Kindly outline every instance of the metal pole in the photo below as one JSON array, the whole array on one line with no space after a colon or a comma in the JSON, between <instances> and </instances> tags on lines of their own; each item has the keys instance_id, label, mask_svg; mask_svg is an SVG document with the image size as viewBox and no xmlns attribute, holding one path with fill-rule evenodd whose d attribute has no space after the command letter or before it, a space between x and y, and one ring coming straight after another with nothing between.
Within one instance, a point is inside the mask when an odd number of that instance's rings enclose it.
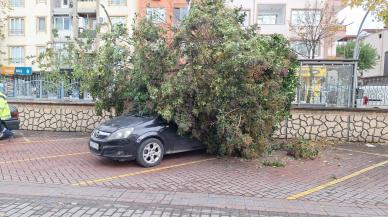
<instances>
[{"instance_id":1,"label":"metal pole","mask_svg":"<svg viewBox=\"0 0 388 217\"><path fill-rule=\"evenodd\" d=\"M357 72L357 60L353 65L353 89L352 100L351 98L352 102L352 107L355 108L357 103L356 102L356 90L358 86L358 81L357 77L358 79Z\"/></svg>"},{"instance_id":2,"label":"metal pole","mask_svg":"<svg viewBox=\"0 0 388 217\"><path fill-rule=\"evenodd\" d=\"M110 17L107 11L107 10L103 4L100 4L100 5L103 9L107 17L111 28L113 27L113 25Z\"/></svg>"},{"instance_id":3,"label":"metal pole","mask_svg":"<svg viewBox=\"0 0 388 217\"><path fill-rule=\"evenodd\" d=\"M192 2L191 0L186 0L188 4L188 13L190 11Z\"/></svg>"},{"instance_id":4,"label":"metal pole","mask_svg":"<svg viewBox=\"0 0 388 217\"><path fill-rule=\"evenodd\" d=\"M42 98L43 92L43 81L41 77L40 76L39 85L39 97L37 98Z\"/></svg>"},{"instance_id":5,"label":"metal pole","mask_svg":"<svg viewBox=\"0 0 388 217\"><path fill-rule=\"evenodd\" d=\"M359 44L362 27L367 17L370 12L368 9L364 16L362 22L361 22L358 30L357 35L355 46L353 53L353 59L355 60L359 60ZM351 107L356 107L356 103L354 103L355 97L355 93L357 88L358 82L357 65L357 61L354 65L353 82L353 100L352 98L353 104L352 102L353 106Z\"/></svg>"},{"instance_id":6,"label":"metal pole","mask_svg":"<svg viewBox=\"0 0 388 217\"><path fill-rule=\"evenodd\" d=\"M369 9L365 14L361 23L358 30L356 40L355 46L353 54L353 59L358 60L359 56L359 46L360 36L362 29L362 27L367 17L370 12Z\"/></svg>"}]
</instances>

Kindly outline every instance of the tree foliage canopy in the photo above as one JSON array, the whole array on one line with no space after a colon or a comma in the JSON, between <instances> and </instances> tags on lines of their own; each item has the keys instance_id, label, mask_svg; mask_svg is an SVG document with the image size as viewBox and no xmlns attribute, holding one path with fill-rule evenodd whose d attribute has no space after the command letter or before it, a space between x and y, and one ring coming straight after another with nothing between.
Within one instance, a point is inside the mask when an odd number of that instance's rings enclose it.
<instances>
[{"instance_id":1,"label":"tree foliage canopy","mask_svg":"<svg viewBox=\"0 0 388 217\"><path fill-rule=\"evenodd\" d=\"M378 54L376 49L371 45L367 43L361 43L360 46L360 53L359 57L358 68L360 71L364 71L370 69L371 69L376 65ZM355 42L349 42L344 45L337 46L337 50L336 52L338 57L343 57L347 59L353 59L353 54L355 46Z\"/></svg>"},{"instance_id":2,"label":"tree foliage canopy","mask_svg":"<svg viewBox=\"0 0 388 217\"><path fill-rule=\"evenodd\" d=\"M246 157L255 157L263 150L276 125L288 115L291 101L294 97L294 91L297 83L294 71L296 64L295 57L286 39L280 35L266 36L259 35L254 28L242 28L244 17L237 9L225 8L223 0L201 0L193 3L189 14L175 31L171 39L167 30L145 19L137 20L130 38L125 27L117 26L101 38L99 48L93 51L85 45L84 41L80 41L71 46L68 56L74 69L74 75L81 79L97 103L99 110L115 108L117 112L147 113L161 116L168 121L176 123L180 133L187 133L207 144L210 152L225 155L236 155ZM50 58L45 61L51 62Z\"/></svg>"},{"instance_id":3,"label":"tree foliage canopy","mask_svg":"<svg viewBox=\"0 0 388 217\"><path fill-rule=\"evenodd\" d=\"M301 10L301 12L295 15L290 24L290 30L295 36L295 40L301 42L301 45L305 47L307 54L299 53L306 58L311 59L315 59L316 52L319 48L320 44L326 39L328 39L334 36L342 26L342 22L337 19L336 13L334 6L329 4L329 2L324 3L319 0L315 0L311 2L308 0L305 10Z\"/></svg>"},{"instance_id":4,"label":"tree foliage canopy","mask_svg":"<svg viewBox=\"0 0 388 217\"><path fill-rule=\"evenodd\" d=\"M343 1L352 6L360 6L364 8L365 10L369 10L375 14L379 19L380 20L386 24L384 25L388 25L388 1L386 0L343 0Z\"/></svg>"}]
</instances>

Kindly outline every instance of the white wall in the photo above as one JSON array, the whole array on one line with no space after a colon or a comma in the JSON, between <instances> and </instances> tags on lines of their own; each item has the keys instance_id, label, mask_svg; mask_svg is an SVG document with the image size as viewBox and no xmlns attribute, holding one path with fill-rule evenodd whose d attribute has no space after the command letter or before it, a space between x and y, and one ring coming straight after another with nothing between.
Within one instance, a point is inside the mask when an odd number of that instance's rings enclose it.
<instances>
[{"instance_id":1,"label":"white wall","mask_svg":"<svg viewBox=\"0 0 388 217\"><path fill-rule=\"evenodd\" d=\"M383 76L384 74L384 62L385 54L388 50L388 29L384 29L380 31L382 32L375 33L367 36L363 39L363 42L371 44L376 49L379 56L379 58L375 67L363 73L365 77L378 76Z\"/></svg>"}]
</instances>

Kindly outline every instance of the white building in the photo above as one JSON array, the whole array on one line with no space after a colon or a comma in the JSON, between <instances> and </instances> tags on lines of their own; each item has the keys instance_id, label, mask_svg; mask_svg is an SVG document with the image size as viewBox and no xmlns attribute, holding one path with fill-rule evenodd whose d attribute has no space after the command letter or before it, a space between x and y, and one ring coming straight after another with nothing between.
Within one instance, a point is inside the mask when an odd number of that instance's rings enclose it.
<instances>
[{"instance_id":1,"label":"white building","mask_svg":"<svg viewBox=\"0 0 388 217\"><path fill-rule=\"evenodd\" d=\"M363 31L368 33L364 36L362 40L364 43L368 43L372 45L377 50L378 56L377 62L374 68L366 71L363 75L364 77L381 76L388 76L388 28L384 28L386 29L382 29L373 31Z\"/></svg>"},{"instance_id":2,"label":"white building","mask_svg":"<svg viewBox=\"0 0 388 217\"><path fill-rule=\"evenodd\" d=\"M293 36L290 30L290 26L297 15L307 9L309 4L309 0L233 0L228 3L228 5L243 8L241 9L247 13L247 19L244 25L252 25L257 24L260 28L260 33L266 35L277 33L285 36L292 40L294 48L301 52L308 52L300 44L295 36ZM337 37L333 37L321 42L320 48L316 53L316 58L327 58L331 59L336 57L336 45ZM333 7L336 12L343 8L342 0L327 0L329 5ZM310 0L310 4L314 4L316 0ZM346 33L340 30L339 35Z\"/></svg>"},{"instance_id":3,"label":"white building","mask_svg":"<svg viewBox=\"0 0 388 217\"><path fill-rule=\"evenodd\" d=\"M6 23L2 32L4 33L4 39L0 39L0 49L2 53L0 56L1 73L3 74L15 67L31 67L34 72L39 70L38 66L33 64L33 58L28 57L36 57L39 53L44 52L47 47L52 46L56 49L63 47L65 43L75 37L82 37L83 31L93 34L97 26L103 26L109 22L103 8L104 6L108 13L112 18L112 23L127 23L129 26L134 18L137 7L137 1L133 0L9 0L11 9L8 11Z\"/></svg>"}]
</instances>

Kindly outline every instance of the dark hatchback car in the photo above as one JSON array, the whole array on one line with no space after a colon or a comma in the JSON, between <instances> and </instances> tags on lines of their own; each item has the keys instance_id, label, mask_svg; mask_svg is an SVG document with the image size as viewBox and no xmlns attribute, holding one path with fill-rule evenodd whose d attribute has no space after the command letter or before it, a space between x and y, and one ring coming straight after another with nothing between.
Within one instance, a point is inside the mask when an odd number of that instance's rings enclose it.
<instances>
[{"instance_id":1,"label":"dark hatchback car","mask_svg":"<svg viewBox=\"0 0 388 217\"><path fill-rule=\"evenodd\" d=\"M127 116L120 116L106 122L97 127L92 133L89 144L90 151L95 155L114 160L124 161L137 159L136 160L141 166L150 167L158 165L166 154L167 154L203 149L206 147L196 140L189 137L181 136L177 135L177 126L166 121L159 117Z\"/></svg>"}]
</instances>

